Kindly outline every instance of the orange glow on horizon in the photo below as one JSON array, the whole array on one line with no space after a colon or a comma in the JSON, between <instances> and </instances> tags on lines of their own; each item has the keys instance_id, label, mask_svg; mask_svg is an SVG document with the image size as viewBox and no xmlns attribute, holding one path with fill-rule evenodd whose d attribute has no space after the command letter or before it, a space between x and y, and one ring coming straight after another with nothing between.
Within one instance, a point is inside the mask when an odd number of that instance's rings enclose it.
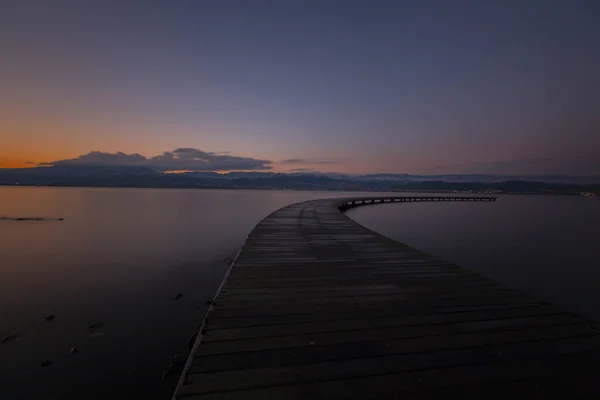
<instances>
[{"instance_id":1,"label":"orange glow on horizon","mask_svg":"<svg viewBox=\"0 0 600 400\"><path fill-rule=\"evenodd\" d=\"M0 168L31 168L39 166L40 163L48 162L54 160L69 158L69 156L63 154L49 153L33 153L29 152L27 153L0 153Z\"/></svg>"},{"instance_id":2,"label":"orange glow on horizon","mask_svg":"<svg viewBox=\"0 0 600 400\"><path fill-rule=\"evenodd\" d=\"M35 165L30 164L26 164L22 162L14 161L13 162L9 161L0 161L0 169L3 168L26 168L35 167Z\"/></svg>"},{"instance_id":3,"label":"orange glow on horizon","mask_svg":"<svg viewBox=\"0 0 600 400\"><path fill-rule=\"evenodd\" d=\"M0 152L0 168L24 168L33 167L37 166L37 162L21 157L14 157L16 156L1 154Z\"/></svg>"}]
</instances>

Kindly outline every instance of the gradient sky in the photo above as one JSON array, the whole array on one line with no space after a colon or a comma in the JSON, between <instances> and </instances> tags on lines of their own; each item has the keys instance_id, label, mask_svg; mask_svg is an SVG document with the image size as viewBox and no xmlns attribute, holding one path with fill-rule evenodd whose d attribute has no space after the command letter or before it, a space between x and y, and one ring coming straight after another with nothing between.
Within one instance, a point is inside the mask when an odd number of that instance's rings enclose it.
<instances>
[{"instance_id":1,"label":"gradient sky","mask_svg":"<svg viewBox=\"0 0 600 400\"><path fill-rule=\"evenodd\" d=\"M0 2L0 166L13 167L74 158L91 151L140 153L149 158L180 147L270 161L274 170L304 169L335 172L569 174L600 175L600 1L592 0L401 1L199 0L156 1L152 0L52 1L10 0Z\"/></svg>"}]
</instances>

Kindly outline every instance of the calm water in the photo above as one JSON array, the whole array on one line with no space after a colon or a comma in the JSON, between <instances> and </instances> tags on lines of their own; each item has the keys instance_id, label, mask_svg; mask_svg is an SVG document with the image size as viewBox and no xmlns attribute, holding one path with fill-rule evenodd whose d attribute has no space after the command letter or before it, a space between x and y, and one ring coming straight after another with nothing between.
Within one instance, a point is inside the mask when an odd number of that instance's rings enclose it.
<instances>
[{"instance_id":1,"label":"calm water","mask_svg":"<svg viewBox=\"0 0 600 400\"><path fill-rule=\"evenodd\" d=\"M160 377L175 355L187 356L187 342L206 312L205 300L211 298L229 263L254 225L267 214L287 204L314 198L348 196L352 193L316 192L33 188L0 188L0 217L64 217L63 221L16 221L0 219L0 338L17 332L20 336L0 346L0 399L83 399L130 398L165 399L170 395L177 376L164 380ZM567 308L600 319L600 268L595 250L600 233L600 198L503 196L495 203L439 203L375 205L349 211L352 218L386 235L442 257ZM48 359L54 363L42 369L39 364ZM49 313L56 316L53 322L43 321ZM90 324L104 323L90 332ZM68 354L73 345L80 352ZM178 301L173 299L177 293L184 294Z\"/></svg>"},{"instance_id":2,"label":"calm water","mask_svg":"<svg viewBox=\"0 0 600 400\"><path fill-rule=\"evenodd\" d=\"M205 301L212 297L228 265L254 225L271 212L285 205L313 198L348 196L348 193L330 192L111 189L55 188L0 188L0 217L34 217L65 218L61 221L16 221L0 219L0 338L17 333L20 337L0 345L0 399L89 399L128 398L165 399L170 395L177 376L163 381L161 375L177 353L185 358L188 350L187 343L206 312ZM53 322L43 321L48 314L56 315ZM52 366L39 367L46 360L53 360ZM104 323L90 333L89 325ZM80 352L68 354L74 345ZM184 294L178 301L173 299L177 293Z\"/></svg>"},{"instance_id":3,"label":"calm water","mask_svg":"<svg viewBox=\"0 0 600 400\"><path fill-rule=\"evenodd\" d=\"M365 226L389 237L458 264L543 300L600 321L600 256L598 252L600 240L600 197L503 195L494 203L411 203L368 206L350 210L348 215Z\"/></svg>"}]
</instances>

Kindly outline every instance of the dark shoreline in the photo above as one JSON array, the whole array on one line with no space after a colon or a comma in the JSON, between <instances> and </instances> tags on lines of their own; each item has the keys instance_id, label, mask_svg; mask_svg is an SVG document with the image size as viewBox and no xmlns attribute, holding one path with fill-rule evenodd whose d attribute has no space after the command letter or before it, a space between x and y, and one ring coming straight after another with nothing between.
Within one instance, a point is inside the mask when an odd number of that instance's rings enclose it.
<instances>
[{"instance_id":1,"label":"dark shoreline","mask_svg":"<svg viewBox=\"0 0 600 400\"><path fill-rule=\"evenodd\" d=\"M188 185L184 186L166 185L142 185L76 184L72 185L66 184L13 184L0 182L0 187L49 188L101 188L124 189L189 189L212 190L245 190L268 191L284 191L317 192L321 191L332 192L353 192L376 193L384 192L403 193L449 193L461 195L473 195L477 194L494 195L530 195L553 196L578 196L585 197L581 192L587 192L591 193L588 197L593 197L600 196L600 190L595 186L564 184L564 186L579 186L581 190L575 191L556 192L536 191L504 191L497 189L467 191L459 189L411 189L387 188L375 189L353 188L294 188L242 187L220 186L192 186Z\"/></svg>"}]
</instances>

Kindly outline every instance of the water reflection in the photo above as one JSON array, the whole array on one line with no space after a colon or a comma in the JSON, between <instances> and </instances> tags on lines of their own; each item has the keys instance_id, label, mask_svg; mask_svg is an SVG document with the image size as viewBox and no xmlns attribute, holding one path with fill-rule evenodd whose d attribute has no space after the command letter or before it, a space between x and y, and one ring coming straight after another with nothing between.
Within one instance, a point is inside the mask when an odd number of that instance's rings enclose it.
<instances>
[{"instance_id":1,"label":"water reflection","mask_svg":"<svg viewBox=\"0 0 600 400\"><path fill-rule=\"evenodd\" d=\"M0 337L17 333L22 336L0 346L0 399L132 398L165 399L170 394L173 382L161 380L161 375L176 354L187 354L187 341L206 311L205 301L212 296L227 266L226 260L233 257L249 232L260 219L284 205L308 199L349 195L337 192L296 192L266 191L47 188L0 188L0 216L12 217L35 216L65 219L61 221L0 221ZM89 325L104 322L102 327L90 332ZM51 323L43 320L49 313L57 316ZM54 364L43 368L39 366L46 360L52 360ZM75 354L68 353L74 345L80 351ZM184 294L180 299L174 300L175 293Z\"/></svg>"}]
</instances>

